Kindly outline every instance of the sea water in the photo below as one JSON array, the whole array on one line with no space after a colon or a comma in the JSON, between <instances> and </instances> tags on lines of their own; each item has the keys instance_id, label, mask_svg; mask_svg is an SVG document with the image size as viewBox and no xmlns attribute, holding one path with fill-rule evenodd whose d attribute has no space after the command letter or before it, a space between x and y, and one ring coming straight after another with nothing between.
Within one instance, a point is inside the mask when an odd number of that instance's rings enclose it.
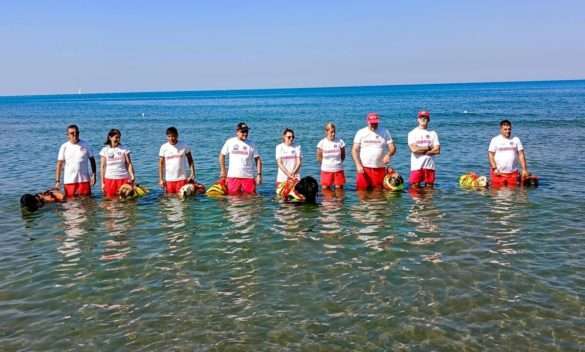
<instances>
[{"instance_id":1,"label":"sea water","mask_svg":"<svg viewBox=\"0 0 585 352\"><path fill-rule=\"evenodd\" d=\"M0 351L183 350L281 351L480 350L585 350L585 175L585 81L568 81L295 89L0 97ZM122 143L131 150L138 181L152 190L146 197L132 202L106 201L96 185L93 197L48 206L31 215L21 215L18 202L20 194L40 192L52 186L58 148L66 139L64 132L70 122L79 125L82 137L98 154L111 127L122 130ZM366 112L379 111L398 148L391 164L407 179L409 171L408 132L416 126L416 112L421 109L431 110L430 128L438 132L442 152L437 158L437 189L421 193L371 193L359 195L355 192L355 168L349 153L355 132L365 126ZM219 177L218 152L239 121L245 121L264 161L264 182L257 197L194 198L183 201L163 195L158 186L158 151L168 126L177 126L180 140L192 148L199 181L209 185ZM284 204L273 197L276 168L274 150L285 127L293 128L303 153L302 175L320 175L315 150L327 121L337 124L337 135L347 143L346 174L349 182L345 193L320 194L318 206ZM542 178L539 188L475 191L458 188L457 178L466 171L488 174L487 148L491 138L499 133L499 120L510 119L526 150L529 171Z\"/></svg>"}]
</instances>

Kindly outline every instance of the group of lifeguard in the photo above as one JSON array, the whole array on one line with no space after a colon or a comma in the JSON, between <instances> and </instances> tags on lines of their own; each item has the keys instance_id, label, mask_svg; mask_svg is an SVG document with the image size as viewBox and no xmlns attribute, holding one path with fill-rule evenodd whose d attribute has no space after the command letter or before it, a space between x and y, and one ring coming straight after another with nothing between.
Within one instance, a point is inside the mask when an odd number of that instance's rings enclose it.
<instances>
[{"instance_id":1,"label":"group of lifeguard","mask_svg":"<svg viewBox=\"0 0 585 352\"><path fill-rule=\"evenodd\" d=\"M351 152L356 168L356 190L381 189L391 157L396 153L396 147L388 129L379 126L380 114L368 113L366 117L367 126L359 130L355 135ZM257 185L262 184L262 160L255 144L248 139L250 129L246 123L241 122L236 127L236 135L226 140L219 154L220 179L225 180L228 194L255 194ZM55 188L60 189L62 175L65 197L90 195L92 186L96 184L96 163L90 146L79 138L79 129L75 124L67 127L68 141L60 147L55 176ZM411 167L409 181L412 188L433 187L436 177L434 156L440 155L440 144L437 132L429 130L430 112L421 110L417 115L418 126L408 133L408 145L411 152ZM492 186L513 185L519 177L518 161L522 170L522 176L528 175L524 150L518 137L511 137L511 122L503 119L500 123L500 134L492 139L488 149L491 182ZM166 131L167 142L159 148L159 184L168 193L177 193L185 184L196 181L196 170L190 147L179 141L179 131L174 127L169 127ZM135 184L135 174L130 151L121 144L121 132L116 128L108 132L104 147L100 151L100 171L101 188L105 197L110 198L116 197L122 184ZM330 122L325 125L325 136L317 145L317 159L321 165L320 183L323 188L343 188L346 182L343 163L346 156L346 143L341 139L336 137L336 126ZM276 185L291 179L300 179L300 171L303 158L300 145L294 143L295 135L292 129L286 128L282 135L283 142L276 146L275 155L278 167ZM230 162L226 169L226 156Z\"/></svg>"}]
</instances>

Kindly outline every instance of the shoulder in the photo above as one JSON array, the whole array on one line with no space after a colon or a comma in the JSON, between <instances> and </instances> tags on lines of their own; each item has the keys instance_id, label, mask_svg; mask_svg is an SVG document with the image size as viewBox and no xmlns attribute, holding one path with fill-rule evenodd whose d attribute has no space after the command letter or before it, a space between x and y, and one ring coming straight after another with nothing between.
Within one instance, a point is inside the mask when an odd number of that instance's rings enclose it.
<instances>
[{"instance_id":1,"label":"shoulder","mask_svg":"<svg viewBox=\"0 0 585 352\"><path fill-rule=\"evenodd\" d=\"M108 151L110 147L109 146L106 146L102 147L99 153L101 155L105 155Z\"/></svg>"}]
</instances>

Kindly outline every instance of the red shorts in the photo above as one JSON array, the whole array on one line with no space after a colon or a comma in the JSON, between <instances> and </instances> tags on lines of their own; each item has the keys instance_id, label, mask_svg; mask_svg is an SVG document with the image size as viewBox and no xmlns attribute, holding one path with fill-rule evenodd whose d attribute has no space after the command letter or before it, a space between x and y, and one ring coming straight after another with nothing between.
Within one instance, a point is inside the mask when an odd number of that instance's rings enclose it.
<instances>
[{"instance_id":1,"label":"red shorts","mask_svg":"<svg viewBox=\"0 0 585 352\"><path fill-rule=\"evenodd\" d=\"M182 187L188 183L188 179L183 179L185 180L170 181L166 181L166 185L165 189L166 193L178 193L181 188Z\"/></svg>"},{"instance_id":2,"label":"red shorts","mask_svg":"<svg viewBox=\"0 0 585 352\"><path fill-rule=\"evenodd\" d=\"M104 196L107 198L114 198L118 196L118 191L119 189L123 184L130 183L129 179L110 179L104 178Z\"/></svg>"},{"instance_id":3,"label":"red shorts","mask_svg":"<svg viewBox=\"0 0 585 352\"><path fill-rule=\"evenodd\" d=\"M518 182L519 173L517 170L513 172L509 173L501 173L497 176L491 169L490 174L491 187L500 187L504 186L511 187L515 187Z\"/></svg>"},{"instance_id":4,"label":"red shorts","mask_svg":"<svg viewBox=\"0 0 585 352\"><path fill-rule=\"evenodd\" d=\"M434 184L435 182L435 170L429 169L422 169L418 170L414 170L410 172L409 181L410 185L418 184L423 182L426 184Z\"/></svg>"},{"instance_id":5,"label":"red shorts","mask_svg":"<svg viewBox=\"0 0 585 352\"><path fill-rule=\"evenodd\" d=\"M343 169L339 171L333 172L331 172L321 171L320 177L321 179L321 185L324 187L330 187L334 185L337 187L345 186L346 181Z\"/></svg>"},{"instance_id":6,"label":"red shorts","mask_svg":"<svg viewBox=\"0 0 585 352\"><path fill-rule=\"evenodd\" d=\"M383 188L383 182L386 172L386 167L378 168L369 168L363 167L364 173L357 173L356 178L356 190L365 190L375 188Z\"/></svg>"},{"instance_id":7,"label":"red shorts","mask_svg":"<svg viewBox=\"0 0 585 352\"><path fill-rule=\"evenodd\" d=\"M256 194L256 183L254 178L235 178L227 177L227 185L228 195L249 194Z\"/></svg>"},{"instance_id":8,"label":"red shorts","mask_svg":"<svg viewBox=\"0 0 585 352\"><path fill-rule=\"evenodd\" d=\"M84 182L67 184L64 185L65 197L67 198L79 196L90 196L91 194L91 188L89 180L88 182Z\"/></svg>"}]
</instances>

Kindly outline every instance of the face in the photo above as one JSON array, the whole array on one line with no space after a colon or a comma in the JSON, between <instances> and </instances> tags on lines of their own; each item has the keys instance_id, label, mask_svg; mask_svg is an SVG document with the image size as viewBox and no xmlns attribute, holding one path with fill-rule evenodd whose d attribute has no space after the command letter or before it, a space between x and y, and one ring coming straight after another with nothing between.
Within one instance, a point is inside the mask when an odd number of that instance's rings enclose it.
<instances>
[{"instance_id":1,"label":"face","mask_svg":"<svg viewBox=\"0 0 585 352\"><path fill-rule=\"evenodd\" d=\"M120 144L121 136L117 134L114 135L110 137L109 138L110 142L113 148L119 145Z\"/></svg>"},{"instance_id":2,"label":"face","mask_svg":"<svg viewBox=\"0 0 585 352\"><path fill-rule=\"evenodd\" d=\"M178 135L174 134L167 134L167 141L172 145L173 145L177 144L178 140Z\"/></svg>"},{"instance_id":3,"label":"face","mask_svg":"<svg viewBox=\"0 0 585 352\"><path fill-rule=\"evenodd\" d=\"M335 128L328 128L330 129L326 129L326 136L328 139L328 140L332 141L334 140L336 135L336 131Z\"/></svg>"},{"instance_id":4,"label":"face","mask_svg":"<svg viewBox=\"0 0 585 352\"><path fill-rule=\"evenodd\" d=\"M242 141L245 141L247 139L249 131L246 129L244 130L237 130L236 133L237 137Z\"/></svg>"},{"instance_id":5,"label":"face","mask_svg":"<svg viewBox=\"0 0 585 352\"><path fill-rule=\"evenodd\" d=\"M289 132L286 132L283 136L283 140L286 145L291 145L293 143L294 139L295 138L293 133Z\"/></svg>"},{"instance_id":6,"label":"face","mask_svg":"<svg viewBox=\"0 0 585 352\"><path fill-rule=\"evenodd\" d=\"M370 129L375 130L378 128L379 123L377 122L368 122L368 125Z\"/></svg>"},{"instance_id":7,"label":"face","mask_svg":"<svg viewBox=\"0 0 585 352\"><path fill-rule=\"evenodd\" d=\"M69 128L67 131L67 135L68 139L70 142L75 144L76 143L79 141L79 134L76 130L75 128Z\"/></svg>"},{"instance_id":8,"label":"face","mask_svg":"<svg viewBox=\"0 0 585 352\"><path fill-rule=\"evenodd\" d=\"M427 117L419 117L418 120L419 126L422 128L427 128L429 122L429 118Z\"/></svg>"},{"instance_id":9,"label":"face","mask_svg":"<svg viewBox=\"0 0 585 352\"><path fill-rule=\"evenodd\" d=\"M508 125L503 125L500 127L500 131L501 135L507 138L508 138L512 135L511 134L512 127Z\"/></svg>"}]
</instances>

